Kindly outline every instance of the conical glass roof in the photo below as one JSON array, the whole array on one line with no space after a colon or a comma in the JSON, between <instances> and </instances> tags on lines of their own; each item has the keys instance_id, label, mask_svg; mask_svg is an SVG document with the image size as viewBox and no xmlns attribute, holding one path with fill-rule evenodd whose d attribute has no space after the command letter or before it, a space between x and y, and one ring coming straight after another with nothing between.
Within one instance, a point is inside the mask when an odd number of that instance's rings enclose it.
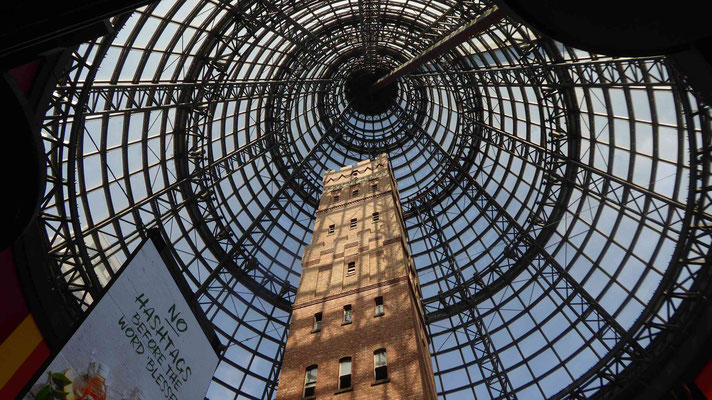
<instances>
[{"instance_id":1,"label":"conical glass roof","mask_svg":"<svg viewBox=\"0 0 712 400\"><path fill-rule=\"evenodd\" d=\"M386 152L396 175L412 253L420 281L438 392L441 399L539 398L582 398L633 390L654 363L665 359L697 312L697 298L710 290L709 272L702 267L712 242L709 188L709 114L665 57L613 58L576 50L541 36L507 17L403 78L386 92L371 96L362 87L415 55L492 6L489 2L444 0L162 1L113 20L117 33L78 47L54 91L43 125L49 179L41 216L57 286L85 310L150 228L158 227L175 248L175 257L225 348L207 398L273 399L294 296L300 279L302 250L310 241L323 172Z\"/></svg>"}]
</instances>

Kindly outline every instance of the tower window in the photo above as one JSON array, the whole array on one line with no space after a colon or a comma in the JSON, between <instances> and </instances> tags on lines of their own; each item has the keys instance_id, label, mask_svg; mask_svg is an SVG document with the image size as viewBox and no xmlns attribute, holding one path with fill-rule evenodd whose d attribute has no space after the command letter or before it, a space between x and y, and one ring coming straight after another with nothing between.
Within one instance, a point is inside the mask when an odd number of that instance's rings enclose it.
<instances>
[{"instance_id":1,"label":"tower window","mask_svg":"<svg viewBox=\"0 0 712 400\"><path fill-rule=\"evenodd\" d=\"M376 184L372 184L371 186L371 190L372 192L376 192L378 189L378 185Z\"/></svg>"},{"instance_id":2,"label":"tower window","mask_svg":"<svg viewBox=\"0 0 712 400\"><path fill-rule=\"evenodd\" d=\"M356 229L357 227L357 218L352 218L350 222L350 229Z\"/></svg>"},{"instance_id":3,"label":"tower window","mask_svg":"<svg viewBox=\"0 0 712 400\"><path fill-rule=\"evenodd\" d=\"M337 194L338 195L334 195L333 198L333 202L338 202L340 198L341 197Z\"/></svg>"},{"instance_id":4,"label":"tower window","mask_svg":"<svg viewBox=\"0 0 712 400\"><path fill-rule=\"evenodd\" d=\"M359 195L359 191L360 190L356 189L352 191L352 197L355 197Z\"/></svg>"},{"instance_id":5,"label":"tower window","mask_svg":"<svg viewBox=\"0 0 712 400\"><path fill-rule=\"evenodd\" d=\"M315 314L314 315L313 332L317 332L321 331L322 323L322 313L320 312Z\"/></svg>"},{"instance_id":6,"label":"tower window","mask_svg":"<svg viewBox=\"0 0 712 400\"><path fill-rule=\"evenodd\" d=\"M355 274L356 270L355 262L349 262L347 266L347 276Z\"/></svg>"},{"instance_id":7,"label":"tower window","mask_svg":"<svg viewBox=\"0 0 712 400\"><path fill-rule=\"evenodd\" d=\"M341 324L350 324L352 321L352 309L351 305L345 305L343 308L343 323Z\"/></svg>"},{"instance_id":8,"label":"tower window","mask_svg":"<svg viewBox=\"0 0 712 400\"><path fill-rule=\"evenodd\" d=\"M379 221L379 212L374 212L373 211L372 216L374 223L375 221Z\"/></svg>"},{"instance_id":9,"label":"tower window","mask_svg":"<svg viewBox=\"0 0 712 400\"><path fill-rule=\"evenodd\" d=\"M374 352L374 375L375 381L379 381L384 380L388 378L387 366L386 355L386 349L379 349Z\"/></svg>"},{"instance_id":10,"label":"tower window","mask_svg":"<svg viewBox=\"0 0 712 400\"><path fill-rule=\"evenodd\" d=\"M335 231L335 226L336 225L333 224L329 225L328 230L328 235L333 235Z\"/></svg>"},{"instance_id":11,"label":"tower window","mask_svg":"<svg viewBox=\"0 0 712 400\"><path fill-rule=\"evenodd\" d=\"M339 390L342 390L351 388L351 374L352 364L351 357L345 357L340 359L339 370Z\"/></svg>"},{"instance_id":12,"label":"tower window","mask_svg":"<svg viewBox=\"0 0 712 400\"><path fill-rule=\"evenodd\" d=\"M374 316L379 316L384 315L384 311L383 298L382 296L379 296L375 298L375 311Z\"/></svg>"},{"instance_id":13,"label":"tower window","mask_svg":"<svg viewBox=\"0 0 712 400\"><path fill-rule=\"evenodd\" d=\"M303 394L303 398L311 398L315 397L315 389L317 377L317 365L313 365L308 367L307 366L305 377L304 390Z\"/></svg>"}]
</instances>

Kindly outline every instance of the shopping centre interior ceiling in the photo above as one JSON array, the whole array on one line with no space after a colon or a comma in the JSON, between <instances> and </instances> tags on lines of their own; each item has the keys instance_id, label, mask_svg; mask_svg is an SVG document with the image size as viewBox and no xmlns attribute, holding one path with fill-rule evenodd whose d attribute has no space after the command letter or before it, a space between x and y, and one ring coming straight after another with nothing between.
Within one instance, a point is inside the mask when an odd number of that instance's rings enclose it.
<instances>
[{"instance_id":1,"label":"shopping centre interior ceiling","mask_svg":"<svg viewBox=\"0 0 712 400\"><path fill-rule=\"evenodd\" d=\"M698 299L710 290L710 270L702 267L711 245L709 115L665 56L611 58L577 50L541 36L507 16L403 78L372 101L354 94L364 83L412 58L443 36L492 7L488 2L444 0L241 1L197 0L181 2L163 1L114 19L117 33L79 46L58 83L42 127L48 166L47 189L40 215L57 287L81 310L89 306L150 228L159 228L175 248L175 258L225 347L208 398L273 398L301 265L301 253L310 241L323 172L387 152L398 183L411 250L420 280L438 391L442 399L538 398L576 398L620 394L645 380L655 362L666 359L697 311Z\"/></svg>"}]
</instances>

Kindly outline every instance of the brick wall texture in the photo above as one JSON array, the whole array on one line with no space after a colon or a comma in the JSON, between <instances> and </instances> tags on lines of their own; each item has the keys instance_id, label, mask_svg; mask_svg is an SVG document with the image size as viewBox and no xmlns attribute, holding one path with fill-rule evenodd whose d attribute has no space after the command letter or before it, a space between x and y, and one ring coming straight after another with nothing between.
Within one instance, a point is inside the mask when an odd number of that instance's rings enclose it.
<instances>
[{"instance_id":1,"label":"brick wall texture","mask_svg":"<svg viewBox=\"0 0 712 400\"><path fill-rule=\"evenodd\" d=\"M297 400L303 398L306 368L318 365L315 399L361 400L390 399L437 399L416 274L408 251L397 189L386 156L380 155L372 160L325 173L323 194L317 213L312 242L305 250L302 260L302 277L293 310L290 331L285 350L277 394L277 400ZM339 391L339 359L352 357L352 383L350 391ZM388 380L375 381L374 350L386 349ZM351 305L352 323L343 324L345 305ZM376 316L376 297L382 297L384 314ZM314 332L314 316L321 312L321 331ZM347 267L353 261L356 271L350 274ZM375 211L379 218L374 221Z\"/></svg>"}]
</instances>

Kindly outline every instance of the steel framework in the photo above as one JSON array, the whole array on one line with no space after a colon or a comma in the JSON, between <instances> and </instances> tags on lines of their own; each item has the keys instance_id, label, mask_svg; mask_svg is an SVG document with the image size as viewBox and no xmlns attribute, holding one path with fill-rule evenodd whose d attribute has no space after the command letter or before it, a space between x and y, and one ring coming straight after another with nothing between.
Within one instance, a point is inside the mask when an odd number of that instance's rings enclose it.
<instances>
[{"instance_id":1,"label":"steel framework","mask_svg":"<svg viewBox=\"0 0 712 400\"><path fill-rule=\"evenodd\" d=\"M208 398L273 399L304 247L309 241L324 172L387 151L397 178L411 247L421 284L439 396L444 399L626 398L654 378L650 367L670 358L712 292L709 267L712 233L710 113L665 57L613 58L579 51L538 35L504 16L465 40L450 41L493 9L487 1L424 0L266 1L195 0L182 2L163 1L112 20L118 33L75 48L53 92L42 126L49 179L40 217L47 241L36 244L49 254L48 276L77 316L90 305L149 228L158 227L175 248L175 258L225 347ZM393 80L397 95L380 114L364 114L351 107L344 86L356 71L398 70L403 65L415 66Z\"/></svg>"}]
</instances>

